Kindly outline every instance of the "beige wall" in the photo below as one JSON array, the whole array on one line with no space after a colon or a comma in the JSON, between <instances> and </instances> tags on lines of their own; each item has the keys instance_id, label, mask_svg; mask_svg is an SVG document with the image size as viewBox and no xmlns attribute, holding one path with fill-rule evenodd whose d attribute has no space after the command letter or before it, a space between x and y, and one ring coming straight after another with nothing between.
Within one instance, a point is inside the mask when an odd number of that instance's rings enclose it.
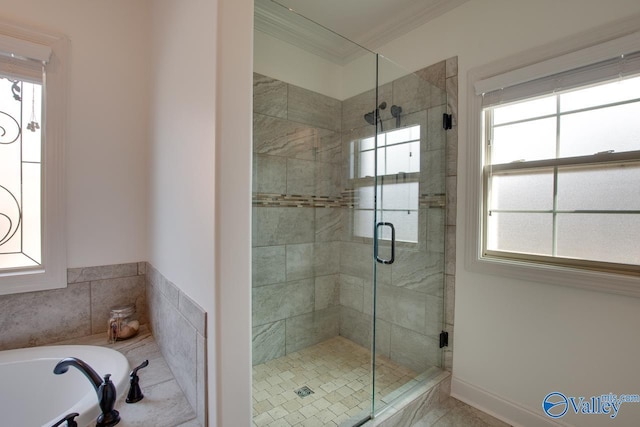
<instances>
[{"instance_id":1,"label":"beige wall","mask_svg":"<svg viewBox=\"0 0 640 427\"><path fill-rule=\"evenodd\" d=\"M605 393L638 393L640 378L637 361L640 357L640 343L637 339L637 326L640 322L640 300L636 299L549 284L535 283L475 273L465 269L466 182L467 142L466 128L467 94L467 74L470 69L640 12L640 3L634 0L601 1L597 0L543 0L532 2L501 0L474 0L381 48L381 52L410 69L415 69L458 54L460 83L459 156L456 288L453 381L453 394L524 425L546 425L548 419L542 415L541 401L548 392L560 391L577 396L590 396ZM640 417L640 404L624 404L615 422L619 425L635 425ZM598 426L608 422L599 416L567 415L561 421L583 426Z\"/></svg>"},{"instance_id":2,"label":"beige wall","mask_svg":"<svg viewBox=\"0 0 640 427\"><path fill-rule=\"evenodd\" d=\"M207 340L209 425L228 426L249 425L251 417L250 381L250 285L250 229L252 44L253 2L249 0L193 0L187 3L165 0L152 2L153 39L150 165L149 237L149 260L161 273L207 312Z\"/></svg>"},{"instance_id":3,"label":"beige wall","mask_svg":"<svg viewBox=\"0 0 640 427\"><path fill-rule=\"evenodd\" d=\"M147 84L149 35L148 2L120 0L106 2L63 0L53 2L45 0L0 0L0 18L67 35L71 41L69 74L68 123L66 147L67 225L68 267L80 267L140 261L146 258L146 150L149 89Z\"/></svg>"}]
</instances>

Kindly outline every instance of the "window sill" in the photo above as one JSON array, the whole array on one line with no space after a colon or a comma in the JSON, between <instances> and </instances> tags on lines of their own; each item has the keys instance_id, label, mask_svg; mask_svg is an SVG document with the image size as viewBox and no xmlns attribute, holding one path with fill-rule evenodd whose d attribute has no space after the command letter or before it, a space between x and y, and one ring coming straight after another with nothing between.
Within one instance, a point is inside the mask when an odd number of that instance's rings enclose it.
<instances>
[{"instance_id":1,"label":"window sill","mask_svg":"<svg viewBox=\"0 0 640 427\"><path fill-rule=\"evenodd\" d=\"M489 257L481 257L467 253L467 259L466 266L468 270L479 273L548 284L568 286L588 290L636 297L640 297L640 278L634 276L574 268L568 267Z\"/></svg>"}]
</instances>

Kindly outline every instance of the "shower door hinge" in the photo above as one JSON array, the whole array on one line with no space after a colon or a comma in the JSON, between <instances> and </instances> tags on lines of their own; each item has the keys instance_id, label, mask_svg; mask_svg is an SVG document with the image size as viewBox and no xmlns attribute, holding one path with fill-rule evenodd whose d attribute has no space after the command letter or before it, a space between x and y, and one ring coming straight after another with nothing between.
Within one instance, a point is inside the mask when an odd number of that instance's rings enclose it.
<instances>
[{"instance_id":1,"label":"shower door hinge","mask_svg":"<svg viewBox=\"0 0 640 427\"><path fill-rule=\"evenodd\" d=\"M449 347L448 346L448 332L443 331L440 333L439 340L439 348Z\"/></svg>"},{"instance_id":2,"label":"shower door hinge","mask_svg":"<svg viewBox=\"0 0 640 427\"><path fill-rule=\"evenodd\" d=\"M443 116L443 126L444 130L448 130L452 129L452 114L448 114L444 113Z\"/></svg>"}]
</instances>

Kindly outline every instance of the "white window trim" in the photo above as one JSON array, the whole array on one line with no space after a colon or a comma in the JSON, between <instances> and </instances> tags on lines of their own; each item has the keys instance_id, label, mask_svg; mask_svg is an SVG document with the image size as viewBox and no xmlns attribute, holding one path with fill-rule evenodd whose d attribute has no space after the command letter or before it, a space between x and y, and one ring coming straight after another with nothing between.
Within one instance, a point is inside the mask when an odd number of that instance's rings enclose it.
<instances>
[{"instance_id":1,"label":"white window trim","mask_svg":"<svg viewBox=\"0 0 640 427\"><path fill-rule=\"evenodd\" d=\"M63 288L67 286L66 208L65 177L64 170L66 129L67 125L67 71L69 44L68 38L62 35L47 33L31 28L5 21L0 21L0 38L6 42L13 39L17 46L37 48L31 51L44 56L49 50L51 54L46 66L46 92L43 106L42 121L47 124L44 128L42 206L42 267L37 269L30 268L0 274L0 295L51 289Z\"/></svg>"},{"instance_id":2,"label":"white window trim","mask_svg":"<svg viewBox=\"0 0 640 427\"><path fill-rule=\"evenodd\" d=\"M481 240L483 207L482 170L483 147L482 122L482 96L475 93L479 83L483 84L503 81L504 75L521 76L537 68L537 64L545 64L544 69L549 72L547 65L560 64L568 68L556 70L559 72L585 65L584 61L586 56L595 62L599 54L613 47L628 45L629 40L640 36L640 15L632 17L528 51L470 70L467 78L468 145L467 168L467 194L465 262L465 266L468 270L480 273L505 277L580 288L617 294L640 297L640 277L545 264L497 258L483 257Z\"/></svg>"}]
</instances>

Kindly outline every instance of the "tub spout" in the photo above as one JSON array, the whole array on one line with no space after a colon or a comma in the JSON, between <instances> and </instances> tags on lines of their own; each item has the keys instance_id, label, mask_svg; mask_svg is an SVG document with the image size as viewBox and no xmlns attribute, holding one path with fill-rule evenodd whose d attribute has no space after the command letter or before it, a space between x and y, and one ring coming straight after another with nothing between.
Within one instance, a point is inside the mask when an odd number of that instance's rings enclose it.
<instances>
[{"instance_id":1,"label":"tub spout","mask_svg":"<svg viewBox=\"0 0 640 427\"><path fill-rule=\"evenodd\" d=\"M85 362L77 358L71 357L64 359L57 363L53 371L57 375L62 374L68 371L69 366L73 366L83 373L94 387L102 413L97 419L96 427L106 427L113 426L119 423L120 419L118 411L114 409L117 395L115 386L110 380L110 374L106 374L102 380L92 367Z\"/></svg>"}]
</instances>

